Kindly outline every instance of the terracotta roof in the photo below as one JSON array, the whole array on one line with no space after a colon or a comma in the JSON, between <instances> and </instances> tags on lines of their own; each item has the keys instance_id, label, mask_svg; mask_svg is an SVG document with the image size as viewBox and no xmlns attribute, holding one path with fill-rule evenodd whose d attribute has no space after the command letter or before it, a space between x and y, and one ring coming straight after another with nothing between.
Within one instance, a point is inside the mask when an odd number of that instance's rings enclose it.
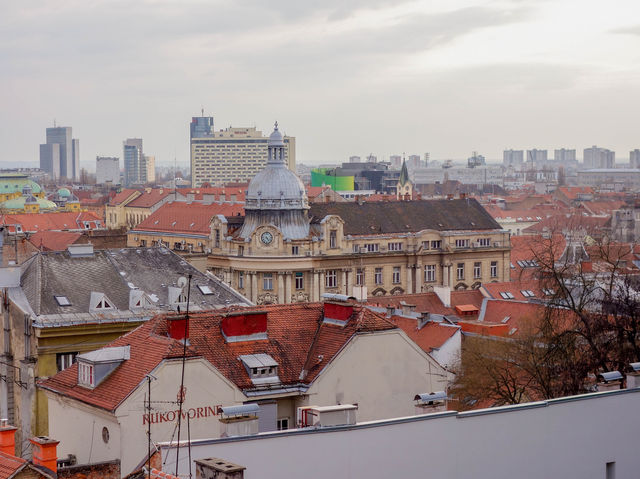
<instances>
[{"instance_id":1,"label":"terracotta roof","mask_svg":"<svg viewBox=\"0 0 640 479\"><path fill-rule=\"evenodd\" d=\"M391 317L391 321L403 330L411 340L415 342L418 346L426 352L430 353L435 349L439 349L461 329L457 326L449 325L436 322L428 322L419 330L417 326L417 319L395 315Z\"/></svg>"},{"instance_id":2,"label":"terracotta roof","mask_svg":"<svg viewBox=\"0 0 640 479\"><path fill-rule=\"evenodd\" d=\"M86 212L61 212L8 214L0 216L0 223L6 225L9 232L15 232L15 225L20 225L23 232L34 233L40 231L49 231L53 230L62 231L91 229L104 227L100 216L93 212L88 211ZM90 228L85 228L84 223L86 221L90 222ZM100 222L100 226L95 222Z\"/></svg>"},{"instance_id":3,"label":"terracotta roof","mask_svg":"<svg viewBox=\"0 0 640 479\"><path fill-rule=\"evenodd\" d=\"M227 187L224 186L220 187L204 187L184 189L179 189L178 193L184 197L188 195L193 195L194 199L200 201L204 200L205 196L213 197L214 201L223 201L228 202L232 200L232 195L236 197L234 201L239 202L244 202L246 187L242 188L238 187ZM224 195L224 201L222 198Z\"/></svg>"},{"instance_id":4,"label":"terracotta roof","mask_svg":"<svg viewBox=\"0 0 640 479\"><path fill-rule=\"evenodd\" d=\"M136 193L140 193L140 190L130 189L124 189L113 196L109 202L109 205L114 206L121 204L133 197Z\"/></svg>"},{"instance_id":5,"label":"terracotta roof","mask_svg":"<svg viewBox=\"0 0 640 479\"><path fill-rule=\"evenodd\" d=\"M41 231L36 233L35 233L29 237L29 242L35 246L39 250L41 247L43 251L64 251L70 244L74 244L82 235L82 233L76 232L52 231Z\"/></svg>"},{"instance_id":6,"label":"terracotta roof","mask_svg":"<svg viewBox=\"0 0 640 479\"><path fill-rule=\"evenodd\" d=\"M529 234L533 234L545 232L555 232L584 230L587 234L602 235L603 229L611 226L611 216L586 216L577 212L572 214L562 214L556 215L546 218L538 223L524 229L522 233Z\"/></svg>"},{"instance_id":7,"label":"terracotta roof","mask_svg":"<svg viewBox=\"0 0 640 479\"><path fill-rule=\"evenodd\" d=\"M609 201L585 201L581 203L581 207L588 211L591 215L611 215L614 210L617 210L623 207L628 203L622 200L611 200Z\"/></svg>"},{"instance_id":8,"label":"terracotta roof","mask_svg":"<svg viewBox=\"0 0 640 479\"><path fill-rule=\"evenodd\" d=\"M148 208L154 206L171 194L173 194L173 190L168 189L164 188L159 189L156 188L152 189L143 191L140 195L125 205L127 207Z\"/></svg>"},{"instance_id":9,"label":"terracotta roof","mask_svg":"<svg viewBox=\"0 0 640 479\"><path fill-rule=\"evenodd\" d=\"M489 230L502 228L475 199L402 201L378 202L366 202L362 204L355 202L333 203L319 203L311 204L309 214L313 222L318 222L328 215L338 215L344 222L344 234L363 235L417 231L425 229L433 229L438 231L457 230Z\"/></svg>"},{"instance_id":10,"label":"terracotta roof","mask_svg":"<svg viewBox=\"0 0 640 479\"><path fill-rule=\"evenodd\" d=\"M271 356L278 364L278 375L283 385L294 385L312 382L355 334L396 329L395 325L366 308L354 304L353 313L344 327L336 325L323 323L324 312L323 303L302 303L282 305L263 305L259 309L268 313L266 340L244 341L227 343L221 329L222 318L229 312L256 311L256 308L234 308L225 310L203 312L190 315L190 345L188 352L189 357L202 356L216 367L225 377L233 382L241 389L255 388L238 357L242 355L263 353ZM100 384L92 390L77 385L77 364L38 384L42 387L104 409L112 411L130 394L137 388L145 375L151 371L165 358L182 356L182 343L167 337L167 316L156 316L155 318L113 342L109 346L130 345L131 359L124 362ZM302 382L300 378L303 371L307 371Z\"/></svg>"},{"instance_id":11,"label":"terracotta roof","mask_svg":"<svg viewBox=\"0 0 640 479\"><path fill-rule=\"evenodd\" d=\"M510 277L512 281L532 278L527 274L537 272L537 267L528 266L526 262L541 258L546 263L551 264L550 254L554 255L554 261L559 259L564 251L566 246L566 241L563 235L558 233L553 235L549 239L539 235L513 236L510 238L511 244L511 263L513 266Z\"/></svg>"},{"instance_id":12,"label":"terracotta roof","mask_svg":"<svg viewBox=\"0 0 640 479\"><path fill-rule=\"evenodd\" d=\"M517 301L528 301L531 299L545 299L545 294L541 291L539 279L528 279L524 278L521 280L515 280L507 282L487 283L482 285L481 290L485 291L488 296L494 299ZM523 294L523 291L533 293L534 296ZM508 293L514 298L503 296Z\"/></svg>"},{"instance_id":13,"label":"terracotta roof","mask_svg":"<svg viewBox=\"0 0 640 479\"><path fill-rule=\"evenodd\" d=\"M13 264L21 264L39 251L37 248L24 238L17 238L17 244L14 244L13 239L6 239L2 246L2 266L9 266L9 262L13 262ZM17 254L17 260L16 257L16 252Z\"/></svg>"},{"instance_id":14,"label":"terracotta roof","mask_svg":"<svg viewBox=\"0 0 640 479\"><path fill-rule=\"evenodd\" d=\"M415 312L427 312L446 315L456 315L455 306L460 305L472 305L480 309L484 297L480 290L467 290L463 291L451 291L451 307L445 307L436 294L432 292L400 295L376 296L368 298L369 305L389 306L393 306L397 309L401 309L401 302L415 306Z\"/></svg>"},{"instance_id":15,"label":"terracotta roof","mask_svg":"<svg viewBox=\"0 0 640 479\"><path fill-rule=\"evenodd\" d=\"M545 304L517 301L495 300L489 300L485 306L484 315L481 320L469 320L461 319L458 323L464 332L504 337L514 337L522 333L534 331L538 325L538 321L545 315Z\"/></svg>"},{"instance_id":16,"label":"terracotta roof","mask_svg":"<svg viewBox=\"0 0 640 479\"><path fill-rule=\"evenodd\" d=\"M172 202L163 205L133 229L132 231L146 231L203 235L210 236L210 223L212 218L216 215L231 216L244 215L244 210L242 205L225 203L202 204L194 203L189 204L181 202Z\"/></svg>"},{"instance_id":17,"label":"terracotta roof","mask_svg":"<svg viewBox=\"0 0 640 479\"><path fill-rule=\"evenodd\" d=\"M592 196L595 192L591 187L585 186L576 186L568 187L560 187L556 190L565 195L568 199L572 200L577 199L579 195L587 194Z\"/></svg>"},{"instance_id":18,"label":"terracotta roof","mask_svg":"<svg viewBox=\"0 0 640 479\"><path fill-rule=\"evenodd\" d=\"M28 463L26 460L15 456L0 452L0 479L7 479L11 477L25 467Z\"/></svg>"}]
</instances>

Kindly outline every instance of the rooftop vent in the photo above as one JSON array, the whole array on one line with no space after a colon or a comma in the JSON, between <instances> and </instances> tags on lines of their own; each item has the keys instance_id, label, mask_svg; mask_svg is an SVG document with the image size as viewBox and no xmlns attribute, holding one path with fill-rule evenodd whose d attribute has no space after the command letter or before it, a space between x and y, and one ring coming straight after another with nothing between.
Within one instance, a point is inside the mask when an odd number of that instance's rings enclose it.
<instances>
[{"instance_id":1,"label":"rooftop vent","mask_svg":"<svg viewBox=\"0 0 640 479\"><path fill-rule=\"evenodd\" d=\"M67 248L69 255L74 258L86 257L90 257L94 255L94 250L92 244L70 244Z\"/></svg>"},{"instance_id":2,"label":"rooftop vent","mask_svg":"<svg viewBox=\"0 0 640 479\"><path fill-rule=\"evenodd\" d=\"M221 324L221 331L227 343L234 342L262 340L267 340L267 311L249 311L251 312L231 313L223 317Z\"/></svg>"}]
</instances>

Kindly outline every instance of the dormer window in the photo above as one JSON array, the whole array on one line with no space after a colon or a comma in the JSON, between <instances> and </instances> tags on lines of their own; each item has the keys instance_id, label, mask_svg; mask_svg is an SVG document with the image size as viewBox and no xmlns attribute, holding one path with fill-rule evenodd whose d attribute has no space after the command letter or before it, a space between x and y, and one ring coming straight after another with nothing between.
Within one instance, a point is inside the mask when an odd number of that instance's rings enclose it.
<instances>
[{"instance_id":1,"label":"dormer window","mask_svg":"<svg viewBox=\"0 0 640 479\"><path fill-rule=\"evenodd\" d=\"M108 309L112 308L111 304L105 299L107 298L103 298L103 299L99 301L97 305L96 304L95 309Z\"/></svg>"},{"instance_id":2,"label":"dormer window","mask_svg":"<svg viewBox=\"0 0 640 479\"><path fill-rule=\"evenodd\" d=\"M99 312L116 309L113 302L109 299L108 299L104 293L96 292L92 292L90 299L89 310L95 312Z\"/></svg>"},{"instance_id":3,"label":"dormer window","mask_svg":"<svg viewBox=\"0 0 640 479\"><path fill-rule=\"evenodd\" d=\"M253 384L257 386L278 383L280 383L280 379L278 376L278 364L270 355L262 353L258 354L243 355L238 358L243 364Z\"/></svg>"},{"instance_id":4,"label":"dormer window","mask_svg":"<svg viewBox=\"0 0 640 479\"><path fill-rule=\"evenodd\" d=\"M71 306L71 302L69 300L66 296L58 295L54 295L54 297L59 306Z\"/></svg>"},{"instance_id":5,"label":"dormer window","mask_svg":"<svg viewBox=\"0 0 640 479\"><path fill-rule=\"evenodd\" d=\"M78 368L78 385L89 388L95 388L104 380L124 361L130 359L130 346L107 347L87 353L84 353L77 356Z\"/></svg>"}]
</instances>

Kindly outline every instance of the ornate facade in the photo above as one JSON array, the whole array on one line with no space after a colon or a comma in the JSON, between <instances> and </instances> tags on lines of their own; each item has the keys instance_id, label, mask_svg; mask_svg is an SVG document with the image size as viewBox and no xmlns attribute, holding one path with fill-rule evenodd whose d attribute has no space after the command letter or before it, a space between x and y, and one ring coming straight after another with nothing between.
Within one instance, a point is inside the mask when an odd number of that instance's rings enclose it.
<instances>
[{"instance_id":1,"label":"ornate facade","mask_svg":"<svg viewBox=\"0 0 640 479\"><path fill-rule=\"evenodd\" d=\"M265 169L255 176L248 188L244 217L215 216L211 222L212 251L207 260L207 268L256 304L318 301L323 293L338 293L356 297L423 292L441 286L459 289L478 288L482 283L509 280L510 262L509 234L473 199L418 201L327 203L309 205L300 179L285 167L281 154L282 136L276 127L269 140L269 161Z\"/></svg>"}]
</instances>

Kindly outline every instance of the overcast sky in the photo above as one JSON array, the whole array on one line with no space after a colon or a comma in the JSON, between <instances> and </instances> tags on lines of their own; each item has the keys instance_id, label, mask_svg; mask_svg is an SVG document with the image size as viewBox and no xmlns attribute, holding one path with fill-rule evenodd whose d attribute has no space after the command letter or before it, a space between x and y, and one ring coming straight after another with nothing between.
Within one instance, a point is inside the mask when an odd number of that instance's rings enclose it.
<instances>
[{"instance_id":1,"label":"overcast sky","mask_svg":"<svg viewBox=\"0 0 640 479\"><path fill-rule=\"evenodd\" d=\"M143 137L146 154L155 154L158 162L189 162L189 120L204 108L206 116L213 116L216 129L232 126L256 126L268 134L276 118L286 133L297 137L297 162L312 164L346 161L349 155L431 154L431 158L467 158L474 149L491 159L501 158L503 148L576 148L581 158L583 148L595 144L616 150L618 161L628 161L629 149L640 148L640 0L432 0L428 1L344 0L305 1L301 0L175 0L70 0L26 1L0 0L0 162L37 162L47 126L73 126L74 137L79 138L82 165L95 169L95 155L122 156L122 141L128 137Z\"/></svg>"}]
</instances>

